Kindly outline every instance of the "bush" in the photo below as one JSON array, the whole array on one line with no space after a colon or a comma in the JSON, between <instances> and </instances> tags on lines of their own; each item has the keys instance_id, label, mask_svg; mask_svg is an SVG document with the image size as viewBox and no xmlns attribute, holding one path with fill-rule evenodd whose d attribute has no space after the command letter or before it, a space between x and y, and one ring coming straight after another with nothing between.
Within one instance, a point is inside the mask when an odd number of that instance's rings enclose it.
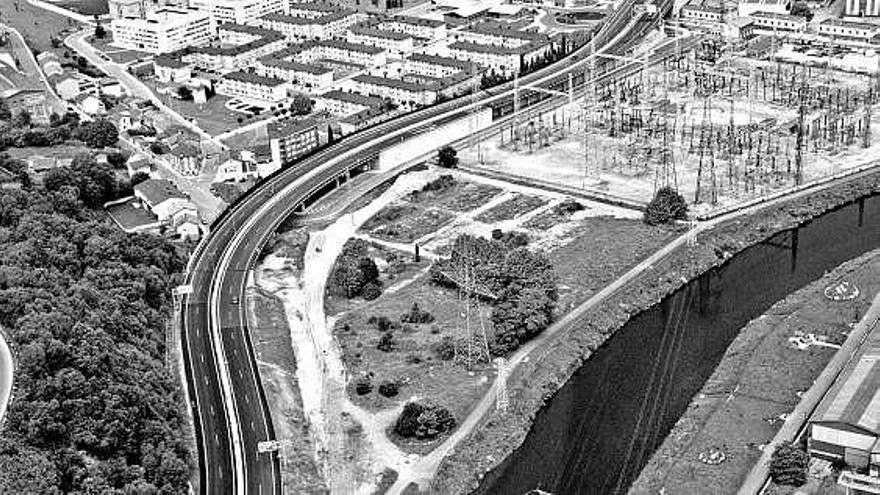
<instances>
[{"instance_id":1,"label":"bush","mask_svg":"<svg viewBox=\"0 0 880 495\"><path fill-rule=\"evenodd\" d=\"M449 361L453 359L455 355L455 344L453 339L449 336L444 336L434 347L434 351L441 360L445 361Z\"/></svg>"},{"instance_id":2,"label":"bush","mask_svg":"<svg viewBox=\"0 0 880 495\"><path fill-rule=\"evenodd\" d=\"M388 381L381 383L378 390L381 395L385 397L390 398L398 395L400 386L397 382L391 381Z\"/></svg>"},{"instance_id":3,"label":"bush","mask_svg":"<svg viewBox=\"0 0 880 495\"><path fill-rule=\"evenodd\" d=\"M396 340L391 332L385 332L377 345L377 349L386 352L391 352L395 350L397 346Z\"/></svg>"},{"instance_id":4,"label":"bush","mask_svg":"<svg viewBox=\"0 0 880 495\"><path fill-rule=\"evenodd\" d=\"M529 237L527 233L520 231L513 231L505 232L500 229L493 229L492 234L492 239L500 242L510 248L522 247L528 245L529 241Z\"/></svg>"},{"instance_id":5,"label":"bush","mask_svg":"<svg viewBox=\"0 0 880 495\"><path fill-rule=\"evenodd\" d=\"M379 273L374 261L369 256L369 245L364 241L359 239L347 242L335 266L331 279L331 290L336 293L351 298L363 295L365 299L370 300L375 299L381 292L381 286L369 288L369 294L362 294L366 286L377 281Z\"/></svg>"},{"instance_id":6,"label":"bush","mask_svg":"<svg viewBox=\"0 0 880 495\"><path fill-rule=\"evenodd\" d=\"M421 310L416 302L414 302L409 312L401 315L400 321L404 323L409 323L422 324L434 321L434 317L429 312Z\"/></svg>"},{"instance_id":7,"label":"bush","mask_svg":"<svg viewBox=\"0 0 880 495\"><path fill-rule=\"evenodd\" d=\"M457 151L450 146L445 146L438 151L438 166L446 168L456 168L459 162L459 158L457 156Z\"/></svg>"},{"instance_id":8,"label":"bush","mask_svg":"<svg viewBox=\"0 0 880 495\"><path fill-rule=\"evenodd\" d=\"M368 283L362 288L361 295L365 300L370 301L374 300L381 296L382 292L382 288L381 284L376 281Z\"/></svg>"},{"instance_id":9,"label":"bush","mask_svg":"<svg viewBox=\"0 0 880 495\"><path fill-rule=\"evenodd\" d=\"M647 206L644 215L644 222L649 225L656 225L671 222L675 220L683 220L687 218L688 208L684 198L675 190L670 187L663 187L658 190L652 200Z\"/></svg>"},{"instance_id":10,"label":"bush","mask_svg":"<svg viewBox=\"0 0 880 495\"><path fill-rule=\"evenodd\" d=\"M373 390L373 386L370 375L364 375L355 380L355 392L359 395L367 395Z\"/></svg>"},{"instance_id":11,"label":"bush","mask_svg":"<svg viewBox=\"0 0 880 495\"><path fill-rule=\"evenodd\" d=\"M801 486L806 483L809 463L809 455L803 450L797 446L787 442L779 445L773 453L771 458L770 467L770 476L775 483L782 485L797 486Z\"/></svg>"},{"instance_id":12,"label":"bush","mask_svg":"<svg viewBox=\"0 0 880 495\"><path fill-rule=\"evenodd\" d=\"M425 184L422 189L421 192L438 191L443 190L451 187L455 185L456 181L452 175L445 174Z\"/></svg>"},{"instance_id":13,"label":"bush","mask_svg":"<svg viewBox=\"0 0 880 495\"><path fill-rule=\"evenodd\" d=\"M579 202L570 198L565 200L559 204L554 208L554 213L558 215L568 216L578 211L584 210L585 206Z\"/></svg>"},{"instance_id":14,"label":"bush","mask_svg":"<svg viewBox=\"0 0 880 495\"><path fill-rule=\"evenodd\" d=\"M378 331L382 332L386 332L399 327L387 317L383 315L384 316L378 316L372 315L367 321L368 325L369 324L375 325Z\"/></svg>"},{"instance_id":15,"label":"bush","mask_svg":"<svg viewBox=\"0 0 880 495\"><path fill-rule=\"evenodd\" d=\"M432 439L455 428L456 420L448 409L429 402L408 402L405 406L395 425L395 432L403 438L416 438L421 440Z\"/></svg>"}]
</instances>

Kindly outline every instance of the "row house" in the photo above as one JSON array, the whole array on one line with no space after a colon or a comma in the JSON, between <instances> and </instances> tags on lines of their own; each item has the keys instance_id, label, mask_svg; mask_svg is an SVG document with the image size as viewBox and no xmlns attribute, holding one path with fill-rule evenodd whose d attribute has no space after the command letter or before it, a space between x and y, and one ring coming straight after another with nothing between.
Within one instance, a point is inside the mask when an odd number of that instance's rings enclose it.
<instances>
[{"instance_id":1,"label":"row house","mask_svg":"<svg viewBox=\"0 0 880 495\"><path fill-rule=\"evenodd\" d=\"M447 35L447 29L446 24L442 21L411 16L398 15L382 18L376 27L380 29L406 34L420 39L433 40L445 39Z\"/></svg>"},{"instance_id":2,"label":"row house","mask_svg":"<svg viewBox=\"0 0 880 495\"><path fill-rule=\"evenodd\" d=\"M367 27L358 26L350 28L347 33L346 38L349 43L361 44L376 47L384 50L393 56L401 57L408 53L412 52L414 48L414 44L412 36L403 33L392 31L388 31Z\"/></svg>"},{"instance_id":3,"label":"row house","mask_svg":"<svg viewBox=\"0 0 880 495\"><path fill-rule=\"evenodd\" d=\"M315 43L320 57L356 65L367 67L381 66L387 64L387 52L378 47L332 39L330 40L321 40Z\"/></svg>"},{"instance_id":4,"label":"row house","mask_svg":"<svg viewBox=\"0 0 880 495\"><path fill-rule=\"evenodd\" d=\"M285 80L240 71L223 75L216 85L216 92L222 95L260 103L277 103L287 98L288 85Z\"/></svg>"},{"instance_id":5,"label":"row house","mask_svg":"<svg viewBox=\"0 0 880 495\"><path fill-rule=\"evenodd\" d=\"M724 12L721 8L710 6L706 6L689 4L684 6L680 11L679 15L682 20L687 22L710 23L722 23Z\"/></svg>"},{"instance_id":6,"label":"row house","mask_svg":"<svg viewBox=\"0 0 880 495\"><path fill-rule=\"evenodd\" d=\"M544 34L512 29L496 22L484 22L459 32L456 36L456 40L464 42L478 44L500 46L508 48L516 48L533 43L549 43L549 38Z\"/></svg>"},{"instance_id":7,"label":"row house","mask_svg":"<svg viewBox=\"0 0 880 495\"><path fill-rule=\"evenodd\" d=\"M333 90L315 97L314 111L326 111L335 116L340 117L345 117L353 115L368 109L385 109L385 101L381 98L369 96L337 90Z\"/></svg>"},{"instance_id":8,"label":"row house","mask_svg":"<svg viewBox=\"0 0 880 495\"><path fill-rule=\"evenodd\" d=\"M339 36L347 29L358 22L360 17L355 10L345 9L324 16L313 18L296 16L284 14L272 14L265 16L259 20L261 26L283 33L291 41L301 40L327 39Z\"/></svg>"},{"instance_id":9,"label":"row house","mask_svg":"<svg viewBox=\"0 0 880 495\"><path fill-rule=\"evenodd\" d=\"M476 69L474 63L453 58L426 54L413 54L405 60L403 66L403 73L419 75L439 78L447 77L460 72L472 72Z\"/></svg>"},{"instance_id":10,"label":"row house","mask_svg":"<svg viewBox=\"0 0 880 495\"><path fill-rule=\"evenodd\" d=\"M437 97L437 91L433 86L401 80L369 75L358 75L350 80L354 91L364 94L391 100L405 109L411 109L421 106L429 105L435 102Z\"/></svg>"},{"instance_id":11,"label":"row house","mask_svg":"<svg viewBox=\"0 0 880 495\"><path fill-rule=\"evenodd\" d=\"M470 71L466 72L457 72L440 78L425 75L415 74L405 74L401 79L408 82L416 83L434 88L438 95L448 98L453 98L468 93L474 88L479 88L482 76L479 72Z\"/></svg>"},{"instance_id":12,"label":"row house","mask_svg":"<svg viewBox=\"0 0 880 495\"><path fill-rule=\"evenodd\" d=\"M318 65L302 63L272 56L260 58L255 66L255 72L260 75L282 79L306 90L314 88L323 88L333 84L333 70Z\"/></svg>"},{"instance_id":13,"label":"row house","mask_svg":"<svg viewBox=\"0 0 880 495\"><path fill-rule=\"evenodd\" d=\"M235 24L226 23L218 26L218 35L221 44L238 45L242 45L262 39L278 40L283 38L283 34L278 31L253 25Z\"/></svg>"},{"instance_id":14,"label":"row house","mask_svg":"<svg viewBox=\"0 0 880 495\"><path fill-rule=\"evenodd\" d=\"M289 5L289 14L296 17L309 18L315 19L344 10L344 8L336 5L324 2L315 2L301 3L291 2Z\"/></svg>"},{"instance_id":15,"label":"row house","mask_svg":"<svg viewBox=\"0 0 880 495\"><path fill-rule=\"evenodd\" d=\"M250 65L256 60L267 55L278 52L286 46L286 41L282 35L270 38L261 38L241 45L226 47L205 46L192 49L181 57L184 62L203 69L218 71L239 69Z\"/></svg>"},{"instance_id":16,"label":"row house","mask_svg":"<svg viewBox=\"0 0 880 495\"><path fill-rule=\"evenodd\" d=\"M388 109L380 107L374 107L365 109L357 113L348 116L338 121L341 134L346 135L378 124L386 120L390 117Z\"/></svg>"},{"instance_id":17,"label":"row house","mask_svg":"<svg viewBox=\"0 0 880 495\"><path fill-rule=\"evenodd\" d=\"M251 24L261 17L274 12L289 13L289 0L189 0L189 6L209 14L216 23Z\"/></svg>"},{"instance_id":18,"label":"row house","mask_svg":"<svg viewBox=\"0 0 880 495\"><path fill-rule=\"evenodd\" d=\"M472 62L500 74L505 74L509 75L520 72L523 64L536 62L548 54L551 48L551 44L529 44L514 48L463 42L456 42L449 45L449 52L452 57L461 60Z\"/></svg>"}]
</instances>

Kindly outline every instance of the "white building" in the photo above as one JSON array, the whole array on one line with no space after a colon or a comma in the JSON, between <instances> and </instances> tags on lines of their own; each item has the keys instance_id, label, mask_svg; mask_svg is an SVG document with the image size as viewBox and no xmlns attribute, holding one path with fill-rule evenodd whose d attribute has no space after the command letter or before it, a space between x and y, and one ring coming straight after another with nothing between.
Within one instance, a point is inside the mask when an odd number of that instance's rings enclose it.
<instances>
[{"instance_id":1,"label":"white building","mask_svg":"<svg viewBox=\"0 0 880 495\"><path fill-rule=\"evenodd\" d=\"M276 12L289 13L289 4L287 0L190 0L190 7L210 14L217 24L224 23L247 24L254 23L256 19L270 13Z\"/></svg>"},{"instance_id":2,"label":"white building","mask_svg":"<svg viewBox=\"0 0 880 495\"><path fill-rule=\"evenodd\" d=\"M858 22L853 22L836 19L827 19L818 24L818 33L829 38L848 40L863 42L868 42L880 33L880 26L873 24Z\"/></svg>"},{"instance_id":3,"label":"white building","mask_svg":"<svg viewBox=\"0 0 880 495\"><path fill-rule=\"evenodd\" d=\"M284 80L245 72L238 71L224 75L217 84L216 89L217 93L222 95L260 103L276 103L287 98L288 85Z\"/></svg>"},{"instance_id":4,"label":"white building","mask_svg":"<svg viewBox=\"0 0 880 495\"><path fill-rule=\"evenodd\" d=\"M294 41L328 39L339 36L349 27L358 22L360 18L355 10L346 9L334 13L314 18L275 13L264 16L257 21L261 26L281 32L290 40Z\"/></svg>"},{"instance_id":5,"label":"white building","mask_svg":"<svg viewBox=\"0 0 880 495\"><path fill-rule=\"evenodd\" d=\"M319 143L317 124L313 119L303 119L282 124L272 123L268 125L267 131L273 164L278 168L293 161L317 147Z\"/></svg>"},{"instance_id":6,"label":"white building","mask_svg":"<svg viewBox=\"0 0 880 495\"><path fill-rule=\"evenodd\" d=\"M182 192L170 181L163 179L149 179L134 185L134 196L142 202L148 210L155 214L160 222L170 221L173 213L181 208L192 204L186 195Z\"/></svg>"},{"instance_id":7,"label":"white building","mask_svg":"<svg viewBox=\"0 0 880 495\"><path fill-rule=\"evenodd\" d=\"M164 83L184 83L189 81L192 77L191 67L176 58L165 56L159 56L154 58L153 62L154 66L154 73L157 80Z\"/></svg>"},{"instance_id":8,"label":"white building","mask_svg":"<svg viewBox=\"0 0 880 495\"><path fill-rule=\"evenodd\" d=\"M507 27L500 23L492 21L486 21L464 30L456 34L456 40L464 42L478 44L501 46L509 48L515 48L529 44L539 43L540 44L549 43L549 39L545 34L526 31L521 31Z\"/></svg>"},{"instance_id":9,"label":"white building","mask_svg":"<svg viewBox=\"0 0 880 495\"><path fill-rule=\"evenodd\" d=\"M453 58L434 55L422 54L413 54L404 61L403 69L403 73L420 75L438 78L444 78L460 72L472 72L475 68L475 64L473 63Z\"/></svg>"},{"instance_id":10,"label":"white building","mask_svg":"<svg viewBox=\"0 0 880 495\"><path fill-rule=\"evenodd\" d=\"M347 33L346 38L349 43L361 44L376 47L386 51L391 55L397 57L401 57L413 51L414 45L413 39L411 35L406 34L394 31L389 31L365 27L351 27Z\"/></svg>"},{"instance_id":11,"label":"white building","mask_svg":"<svg viewBox=\"0 0 880 495\"><path fill-rule=\"evenodd\" d=\"M387 61L387 56L386 51L380 48L367 45L352 43L341 40L322 40L315 43L320 57L346 63L369 67L385 65Z\"/></svg>"},{"instance_id":12,"label":"white building","mask_svg":"<svg viewBox=\"0 0 880 495\"><path fill-rule=\"evenodd\" d=\"M380 98L351 93L338 90L334 90L315 97L314 111L326 111L335 116L342 117L353 115L368 109L381 108L385 107L385 101Z\"/></svg>"},{"instance_id":13,"label":"white building","mask_svg":"<svg viewBox=\"0 0 880 495\"><path fill-rule=\"evenodd\" d=\"M689 4L683 7L680 11L680 16L682 20L687 21L718 23L722 22L724 13L723 10L717 7L694 5Z\"/></svg>"},{"instance_id":14,"label":"white building","mask_svg":"<svg viewBox=\"0 0 880 495\"><path fill-rule=\"evenodd\" d=\"M306 3L290 2L288 13L293 16L312 19L321 17L341 11L344 8L329 3L319 2L310 2Z\"/></svg>"},{"instance_id":15,"label":"white building","mask_svg":"<svg viewBox=\"0 0 880 495\"><path fill-rule=\"evenodd\" d=\"M447 34L446 24L442 21L417 17L399 15L383 19L376 27L380 29L403 33L418 38L430 40L437 40L446 38Z\"/></svg>"},{"instance_id":16,"label":"white building","mask_svg":"<svg viewBox=\"0 0 880 495\"><path fill-rule=\"evenodd\" d=\"M551 44L528 44L516 48L461 42L456 42L449 45L449 54L454 58L475 63L500 74L512 74L521 70L524 63L533 63L549 52Z\"/></svg>"},{"instance_id":17,"label":"white building","mask_svg":"<svg viewBox=\"0 0 880 495\"><path fill-rule=\"evenodd\" d=\"M767 33L779 31L802 32L806 30L808 23L805 17L782 14L758 12L749 17L754 21L755 30Z\"/></svg>"},{"instance_id":18,"label":"white building","mask_svg":"<svg viewBox=\"0 0 880 495\"><path fill-rule=\"evenodd\" d=\"M122 48L148 52L156 54L173 52L184 48L209 43L214 37L217 29L208 14L194 9L163 8L147 14L144 18L133 18L115 19L110 23L113 36L113 45Z\"/></svg>"},{"instance_id":19,"label":"white building","mask_svg":"<svg viewBox=\"0 0 880 495\"><path fill-rule=\"evenodd\" d=\"M254 67L257 74L268 77L272 77L285 80L295 86L306 91L316 88L324 88L333 84L333 70L322 66L311 64L305 64L271 56L259 59Z\"/></svg>"},{"instance_id":20,"label":"white building","mask_svg":"<svg viewBox=\"0 0 880 495\"><path fill-rule=\"evenodd\" d=\"M789 14L791 10L791 0L740 0L738 7L738 15L741 17L749 16L757 12L764 12L780 14Z\"/></svg>"},{"instance_id":21,"label":"white building","mask_svg":"<svg viewBox=\"0 0 880 495\"><path fill-rule=\"evenodd\" d=\"M423 84L369 75L358 75L350 80L355 91L365 95L373 96L391 100L407 110L420 106L430 105L436 101L437 93L434 87Z\"/></svg>"},{"instance_id":22,"label":"white building","mask_svg":"<svg viewBox=\"0 0 880 495\"><path fill-rule=\"evenodd\" d=\"M869 16L873 17L880 16L880 0L846 0L845 5L844 14L847 16L861 17L862 16L868 17Z\"/></svg>"}]
</instances>

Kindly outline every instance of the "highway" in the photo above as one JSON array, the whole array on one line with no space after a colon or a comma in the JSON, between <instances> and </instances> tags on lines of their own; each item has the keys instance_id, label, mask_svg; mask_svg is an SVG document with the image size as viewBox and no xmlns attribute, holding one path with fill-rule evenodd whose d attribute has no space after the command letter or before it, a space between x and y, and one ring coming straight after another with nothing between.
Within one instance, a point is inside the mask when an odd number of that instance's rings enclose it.
<instances>
[{"instance_id":1,"label":"highway","mask_svg":"<svg viewBox=\"0 0 880 495\"><path fill-rule=\"evenodd\" d=\"M200 478L197 482L199 493L269 494L281 492L280 466L275 454L257 454L257 443L275 438L270 415L257 372L245 315L245 291L248 275L267 240L286 217L321 192L341 174L360 167L384 149L434 126L467 116L471 106L492 104L498 119L511 112L514 83L506 84L480 93L478 102L455 100L399 117L347 137L327 148L320 150L262 182L223 213L214 223L211 234L200 243L190 261L185 283L193 292L180 297L180 319L187 392L195 423L197 437ZM568 87L570 74L575 87L583 84L585 63L589 53L607 51L642 34L656 22L632 11L633 0L627 0L613 13L591 43L565 59L519 80L521 86L536 84L562 91ZM612 61L598 64L605 78L636 68L636 63ZM523 89L522 108L560 97Z\"/></svg>"}]
</instances>

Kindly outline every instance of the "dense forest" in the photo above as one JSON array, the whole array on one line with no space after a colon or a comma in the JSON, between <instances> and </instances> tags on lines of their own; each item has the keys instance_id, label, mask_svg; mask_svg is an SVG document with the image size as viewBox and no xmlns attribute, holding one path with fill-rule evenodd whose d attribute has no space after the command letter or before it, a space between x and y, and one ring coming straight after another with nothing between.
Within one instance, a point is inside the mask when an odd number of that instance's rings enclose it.
<instances>
[{"instance_id":1,"label":"dense forest","mask_svg":"<svg viewBox=\"0 0 880 495\"><path fill-rule=\"evenodd\" d=\"M0 166L21 175L23 188L0 190L0 322L16 355L15 391L0 438L0 493L31 494L71 493L186 494L191 454L183 429L183 403L177 379L165 365L165 326L171 311L170 287L178 280L185 263L173 244L154 236L124 234L97 208L127 185L110 183L107 169L84 157L69 169L48 175L45 186L29 184L21 163L0 156Z\"/></svg>"}]
</instances>

